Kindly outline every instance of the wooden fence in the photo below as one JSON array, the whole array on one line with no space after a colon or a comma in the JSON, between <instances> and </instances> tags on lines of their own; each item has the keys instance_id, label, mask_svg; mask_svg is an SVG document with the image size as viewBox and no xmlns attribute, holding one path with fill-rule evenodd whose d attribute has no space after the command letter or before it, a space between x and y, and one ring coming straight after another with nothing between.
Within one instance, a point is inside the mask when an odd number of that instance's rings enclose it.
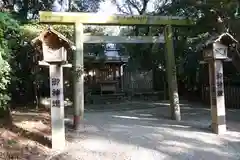
<instances>
[{"instance_id":1,"label":"wooden fence","mask_svg":"<svg viewBox=\"0 0 240 160\"><path fill-rule=\"evenodd\" d=\"M225 102L226 108L234 108L239 109L240 107L240 87L238 86L225 86L224 90L225 96ZM207 86L203 87L202 88L202 99L205 103L210 104L210 96L209 87Z\"/></svg>"},{"instance_id":2,"label":"wooden fence","mask_svg":"<svg viewBox=\"0 0 240 160\"><path fill-rule=\"evenodd\" d=\"M123 75L123 87L124 91L140 92L147 91L152 91L153 89L153 75L152 71L135 71L133 72L129 71L125 71Z\"/></svg>"}]
</instances>

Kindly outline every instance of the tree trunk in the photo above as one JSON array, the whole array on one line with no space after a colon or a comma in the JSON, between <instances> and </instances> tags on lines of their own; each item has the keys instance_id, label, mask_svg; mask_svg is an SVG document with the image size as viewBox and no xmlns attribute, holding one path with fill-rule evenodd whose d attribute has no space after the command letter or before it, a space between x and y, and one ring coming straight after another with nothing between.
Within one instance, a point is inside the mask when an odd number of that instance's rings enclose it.
<instances>
[{"instance_id":1,"label":"tree trunk","mask_svg":"<svg viewBox=\"0 0 240 160\"><path fill-rule=\"evenodd\" d=\"M39 103L38 90L38 84L35 80L33 83L34 92L35 104L36 105L35 109L38 110L39 108Z\"/></svg>"},{"instance_id":2,"label":"tree trunk","mask_svg":"<svg viewBox=\"0 0 240 160\"><path fill-rule=\"evenodd\" d=\"M9 106L8 106L5 108L1 107L0 110L0 117L2 120L4 126L8 125L7 126L13 125L12 124L12 117L11 110Z\"/></svg>"},{"instance_id":3,"label":"tree trunk","mask_svg":"<svg viewBox=\"0 0 240 160\"><path fill-rule=\"evenodd\" d=\"M26 19L27 19L29 7L29 0L23 0L23 3L22 14L25 20Z\"/></svg>"}]
</instances>

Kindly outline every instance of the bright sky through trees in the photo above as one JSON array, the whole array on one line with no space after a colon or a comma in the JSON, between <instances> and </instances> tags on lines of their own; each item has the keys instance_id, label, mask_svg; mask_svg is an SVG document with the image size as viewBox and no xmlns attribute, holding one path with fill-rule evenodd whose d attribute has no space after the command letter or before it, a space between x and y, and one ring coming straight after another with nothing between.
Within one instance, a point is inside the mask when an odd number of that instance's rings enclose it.
<instances>
[{"instance_id":1,"label":"bright sky through trees","mask_svg":"<svg viewBox=\"0 0 240 160\"><path fill-rule=\"evenodd\" d=\"M100 6L99 13L109 14L120 13L117 11L117 7L113 4L112 4L110 0L106 0L106 1L101 3ZM154 2L158 1L156 0L150 0L150 2L148 4L147 10L150 12L154 10ZM122 1L124 0L119 0L117 1L121 3L119 4L122 4Z\"/></svg>"},{"instance_id":2,"label":"bright sky through trees","mask_svg":"<svg viewBox=\"0 0 240 160\"><path fill-rule=\"evenodd\" d=\"M119 12L118 11L116 5L112 4L110 0L106 0L106 1L101 3L100 5L100 9L99 9L98 13L109 15L110 14L123 14ZM121 28L122 28L124 27L109 26L107 27L105 27L105 32L109 35L117 36L119 33ZM147 10L150 11L150 12L154 10L154 3L152 3L158 1L156 0L150 0L150 2L148 4ZM120 1L120 5L122 4L123 0L118 0L119 3ZM137 12L136 13L137 15Z\"/></svg>"}]
</instances>

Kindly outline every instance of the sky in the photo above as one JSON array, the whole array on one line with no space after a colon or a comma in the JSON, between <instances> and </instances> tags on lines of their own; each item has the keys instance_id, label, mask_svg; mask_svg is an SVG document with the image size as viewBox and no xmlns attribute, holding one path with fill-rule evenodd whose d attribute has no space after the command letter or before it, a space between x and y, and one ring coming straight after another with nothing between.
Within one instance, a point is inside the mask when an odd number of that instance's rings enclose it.
<instances>
[{"instance_id":1,"label":"sky","mask_svg":"<svg viewBox=\"0 0 240 160\"><path fill-rule=\"evenodd\" d=\"M100 8L99 13L108 14L119 14L118 10L117 12L117 8L113 3L112 5L111 0L106 0L106 1L101 3L100 6ZM150 2L148 4L147 11L151 11L150 12L154 10L154 7L153 2L157 0L150 0ZM125 0L117 0L121 3Z\"/></svg>"},{"instance_id":2,"label":"sky","mask_svg":"<svg viewBox=\"0 0 240 160\"><path fill-rule=\"evenodd\" d=\"M118 13L117 10L116 6L113 5L110 0L108 0L106 1L101 3L100 6L99 13L113 14Z\"/></svg>"}]
</instances>

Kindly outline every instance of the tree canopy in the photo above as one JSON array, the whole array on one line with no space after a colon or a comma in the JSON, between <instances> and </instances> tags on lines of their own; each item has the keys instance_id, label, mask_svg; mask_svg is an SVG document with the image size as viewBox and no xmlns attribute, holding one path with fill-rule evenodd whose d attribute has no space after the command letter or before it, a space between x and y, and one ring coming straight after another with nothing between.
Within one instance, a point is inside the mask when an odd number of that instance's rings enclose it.
<instances>
[{"instance_id":1,"label":"tree canopy","mask_svg":"<svg viewBox=\"0 0 240 160\"><path fill-rule=\"evenodd\" d=\"M238 17L239 9L239 0L199 0L195 1L191 0L172 0L171 2L164 0L123 0L125 1L112 0L113 4L115 4L120 12L124 14L153 15L178 16L182 16L194 19L198 23L194 26L184 27L174 27L174 34L175 38L174 42L175 48L175 54L179 79L184 81L185 84L192 83L197 84L196 79L199 79L200 70L203 66L198 63L201 59L202 51L199 47L211 36L225 32L230 32L237 39L239 39L240 33L239 34L238 24L240 21ZM145 44L143 45L125 45L133 61L142 67L147 69L148 68L156 67L164 69L165 62L164 59L164 45ZM127 35L156 35L163 32L163 27L144 27L136 26L131 28ZM226 68L230 68L235 78L238 72L228 65ZM154 10L150 11L147 9L149 5L154 5ZM193 84L189 84L189 88L194 88Z\"/></svg>"},{"instance_id":2,"label":"tree canopy","mask_svg":"<svg viewBox=\"0 0 240 160\"><path fill-rule=\"evenodd\" d=\"M0 10L5 11L9 11L13 13L19 18L23 20L30 19L34 19L38 18L38 12L41 10L49 11L54 10L71 11L69 12L74 11L80 12L78 11L90 12L94 12L98 11L100 5L100 1L101 2L105 0L82 0L78 1L70 0L0 0Z\"/></svg>"}]
</instances>

